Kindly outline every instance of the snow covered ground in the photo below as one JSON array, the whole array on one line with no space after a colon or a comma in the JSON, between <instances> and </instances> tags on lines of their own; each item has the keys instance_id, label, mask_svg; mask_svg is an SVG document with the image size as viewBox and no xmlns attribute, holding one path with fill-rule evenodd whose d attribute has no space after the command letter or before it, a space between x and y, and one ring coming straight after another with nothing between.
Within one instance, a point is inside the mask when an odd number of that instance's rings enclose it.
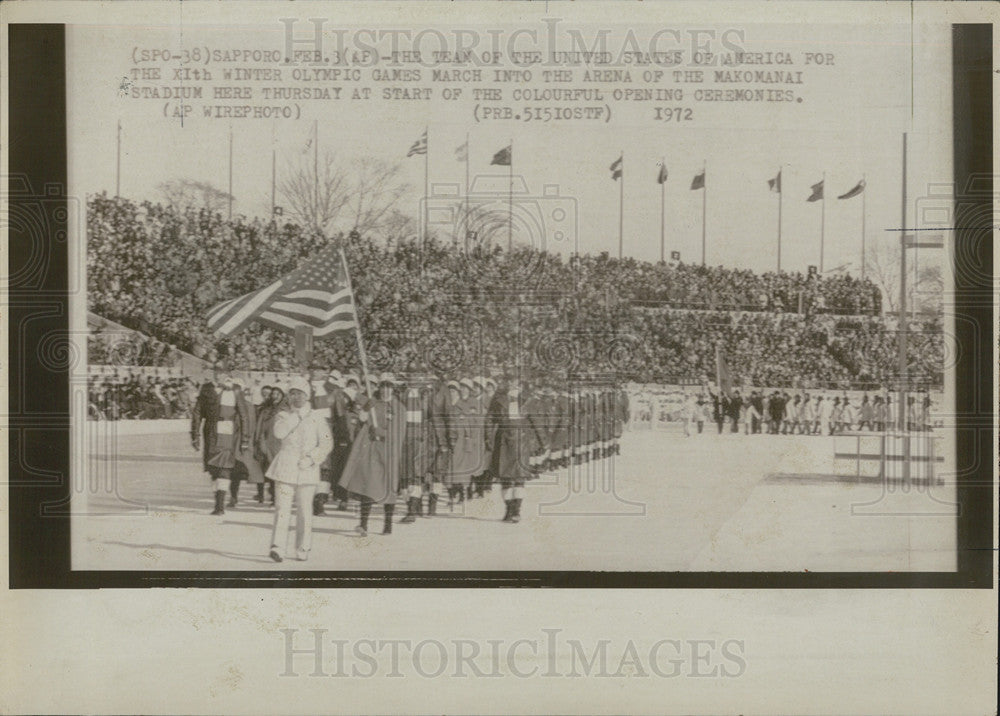
<instances>
[{"instance_id":1,"label":"snow covered ground","mask_svg":"<svg viewBox=\"0 0 1000 716\"><path fill-rule=\"evenodd\" d=\"M393 535L381 536L382 512L374 509L367 538L355 535L356 507L315 519L313 551L308 563L289 559L277 565L268 558L273 511L254 502L255 488L244 483L240 504L222 516L210 516L212 498L208 479L182 425L138 426L146 435L111 424L88 423L87 474L76 476L73 525L73 569L170 570L456 570L717 571L954 571L956 551L954 486L911 488L835 477L832 437L716 435L714 431L687 437L680 432L639 430L624 434L621 456L543 476L528 486L520 524L502 523L503 505L497 485L489 496L450 509L443 503L438 516L400 525L404 505L398 505Z\"/></svg>"}]
</instances>

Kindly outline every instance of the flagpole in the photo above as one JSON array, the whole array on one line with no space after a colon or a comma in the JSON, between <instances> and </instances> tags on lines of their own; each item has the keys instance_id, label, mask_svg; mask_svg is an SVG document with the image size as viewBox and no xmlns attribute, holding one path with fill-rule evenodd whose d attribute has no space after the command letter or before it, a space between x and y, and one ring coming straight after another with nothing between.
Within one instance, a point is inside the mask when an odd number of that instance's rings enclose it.
<instances>
[{"instance_id":1,"label":"flagpole","mask_svg":"<svg viewBox=\"0 0 1000 716\"><path fill-rule=\"evenodd\" d=\"M665 261L665 181L661 182L661 234L660 257L661 264ZM661 177L662 175L663 167L665 167L665 157L663 157L661 164Z\"/></svg>"},{"instance_id":2,"label":"flagpole","mask_svg":"<svg viewBox=\"0 0 1000 716\"><path fill-rule=\"evenodd\" d=\"M317 231L319 228L319 198L318 200L319 188L318 161L318 147L319 143L318 130L318 119L314 119L314 124L314 226Z\"/></svg>"},{"instance_id":3,"label":"flagpole","mask_svg":"<svg viewBox=\"0 0 1000 716\"><path fill-rule=\"evenodd\" d=\"M623 201L624 183L623 160L623 150L621 150L620 157L621 166L620 187L619 218L619 246L618 257L620 261L623 257Z\"/></svg>"},{"instance_id":4,"label":"flagpole","mask_svg":"<svg viewBox=\"0 0 1000 716\"><path fill-rule=\"evenodd\" d=\"M781 179L782 165L779 165L779 170L777 180L777 186L779 197L777 235L777 272L781 272L781 241L782 219L782 209L783 193L781 185Z\"/></svg>"},{"instance_id":5,"label":"flagpole","mask_svg":"<svg viewBox=\"0 0 1000 716\"><path fill-rule=\"evenodd\" d=\"M424 154L425 158L424 189L423 215L422 217L425 229L425 233L424 240L426 241L428 214L427 201L429 193L429 127L425 127L425 131L424 135L425 141L425 150Z\"/></svg>"},{"instance_id":6,"label":"flagpole","mask_svg":"<svg viewBox=\"0 0 1000 716\"><path fill-rule=\"evenodd\" d=\"M362 370L362 381L364 382L368 398L372 401L372 397L368 376L367 359L360 327L360 321L357 314L357 304L355 300L348 266L344 251L342 247L339 251L343 266L347 285L355 315L354 319L356 337ZM371 411L373 426L377 427L377 419L373 410Z\"/></svg>"},{"instance_id":7,"label":"flagpole","mask_svg":"<svg viewBox=\"0 0 1000 716\"><path fill-rule=\"evenodd\" d=\"M906 211L907 199L906 195L907 147L907 134L903 132L902 155L901 227L900 234L900 254L901 258L898 333L898 373L900 381L900 388L897 409L899 415L898 428L901 432L906 430L908 363L907 357L908 329L906 298L907 271L906 236ZM908 477L908 464L904 459L903 467L904 477Z\"/></svg>"},{"instance_id":8,"label":"flagpole","mask_svg":"<svg viewBox=\"0 0 1000 716\"><path fill-rule=\"evenodd\" d=\"M470 154L469 137L468 131L466 135L465 150L465 218L464 223L465 227L464 234L462 238L462 243L467 252L469 248L468 243L470 222L469 211L470 164L469 155Z\"/></svg>"},{"instance_id":9,"label":"flagpole","mask_svg":"<svg viewBox=\"0 0 1000 716\"><path fill-rule=\"evenodd\" d=\"M272 124L272 166L271 189L271 210L270 215L271 221L274 221L276 202L276 159L275 136L274 132L275 126L273 121Z\"/></svg>"},{"instance_id":10,"label":"flagpole","mask_svg":"<svg viewBox=\"0 0 1000 716\"><path fill-rule=\"evenodd\" d=\"M703 162L703 170L702 174L703 180L703 196L702 227L702 266L706 266L706 216L707 194L707 177L706 175L707 163Z\"/></svg>"},{"instance_id":11,"label":"flagpole","mask_svg":"<svg viewBox=\"0 0 1000 716\"><path fill-rule=\"evenodd\" d=\"M229 144L228 167L228 219L232 220L232 208L233 156L233 140L232 125L229 126Z\"/></svg>"},{"instance_id":12,"label":"flagpole","mask_svg":"<svg viewBox=\"0 0 1000 716\"><path fill-rule=\"evenodd\" d=\"M866 272L866 238L865 234L866 228L866 177L863 173L862 181L865 186L862 192L862 205L861 228L861 274L862 280L865 280Z\"/></svg>"},{"instance_id":13,"label":"flagpole","mask_svg":"<svg viewBox=\"0 0 1000 716\"><path fill-rule=\"evenodd\" d=\"M513 141L511 137L509 146L510 148L510 155L508 164L509 170L508 193L508 252L512 252L512 189Z\"/></svg>"},{"instance_id":14,"label":"flagpole","mask_svg":"<svg viewBox=\"0 0 1000 716\"><path fill-rule=\"evenodd\" d=\"M820 251L819 274L822 275L824 270L824 254L825 232L825 173L824 171L821 187L823 194L821 198L821 240Z\"/></svg>"},{"instance_id":15,"label":"flagpole","mask_svg":"<svg viewBox=\"0 0 1000 716\"><path fill-rule=\"evenodd\" d=\"M120 196L120 176L121 154L121 122L119 118L117 125L117 148L116 171L116 197Z\"/></svg>"}]
</instances>

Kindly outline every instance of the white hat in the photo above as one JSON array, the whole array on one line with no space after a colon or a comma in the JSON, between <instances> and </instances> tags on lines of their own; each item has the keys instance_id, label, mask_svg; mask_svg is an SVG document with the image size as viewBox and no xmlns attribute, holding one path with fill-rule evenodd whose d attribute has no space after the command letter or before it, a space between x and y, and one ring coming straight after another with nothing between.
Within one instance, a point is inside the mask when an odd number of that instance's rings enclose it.
<instances>
[{"instance_id":1,"label":"white hat","mask_svg":"<svg viewBox=\"0 0 1000 716\"><path fill-rule=\"evenodd\" d=\"M348 373L343 376L344 387L351 382L353 382L360 387L361 383L360 377L353 373Z\"/></svg>"},{"instance_id":2,"label":"white hat","mask_svg":"<svg viewBox=\"0 0 1000 716\"><path fill-rule=\"evenodd\" d=\"M290 379L287 384L287 392L294 390L298 390L302 392L307 396L311 395L311 390L308 382L304 377L296 376Z\"/></svg>"},{"instance_id":3,"label":"white hat","mask_svg":"<svg viewBox=\"0 0 1000 716\"><path fill-rule=\"evenodd\" d=\"M466 387L471 390L475 387L472 379L466 377L459 380L459 385Z\"/></svg>"}]
</instances>

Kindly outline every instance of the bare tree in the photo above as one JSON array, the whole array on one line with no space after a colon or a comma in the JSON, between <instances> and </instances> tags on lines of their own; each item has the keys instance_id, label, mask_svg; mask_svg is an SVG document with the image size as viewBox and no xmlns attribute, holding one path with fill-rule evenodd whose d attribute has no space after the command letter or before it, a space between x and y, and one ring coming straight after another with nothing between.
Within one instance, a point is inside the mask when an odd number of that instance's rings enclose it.
<instances>
[{"instance_id":1,"label":"bare tree","mask_svg":"<svg viewBox=\"0 0 1000 716\"><path fill-rule=\"evenodd\" d=\"M379 233L384 223L407 189L407 186L399 181L402 166L371 158L355 161L352 166L349 207L352 223L349 228L357 231L363 235Z\"/></svg>"},{"instance_id":2,"label":"bare tree","mask_svg":"<svg viewBox=\"0 0 1000 716\"><path fill-rule=\"evenodd\" d=\"M351 196L346 173L338 166L335 155L332 151L326 150L317 159L311 152L298 154L286 160L283 176L278 183L277 189L286 217L305 226L315 227L328 233Z\"/></svg>"},{"instance_id":3,"label":"bare tree","mask_svg":"<svg viewBox=\"0 0 1000 716\"><path fill-rule=\"evenodd\" d=\"M277 190L285 209L284 216L305 226L314 226L328 234L339 228L345 231L357 230L362 236L382 234L388 237L386 225L407 187L399 181L401 166L370 158L352 162L348 168L339 162L333 151L325 151L318 158L308 151L287 160L283 178L278 184Z\"/></svg>"},{"instance_id":4,"label":"bare tree","mask_svg":"<svg viewBox=\"0 0 1000 716\"><path fill-rule=\"evenodd\" d=\"M205 209L214 213L220 213L226 210L229 202L233 197L228 193L217 188L210 183L187 179L174 179L159 184L157 188L167 205L179 213L183 213L190 209L198 210Z\"/></svg>"},{"instance_id":5,"label":"bare tree","mask_svg":"<svg viewBox=\"0 0 1000 716\"><path fill-rule=\"evenodd\" d=\"M920 255L919 263L913 264L912 248L908 254L907 281L907 302L908 312L938 313L942 310L944 285L941 263L942 258L938 250L929 256L925 253ZM865 258L867 276L881 289L884 309L891 314L899 311L900 276L901 260L898 239L894 241L875 243L868 247Z\"/></svg>"}]
</instances>

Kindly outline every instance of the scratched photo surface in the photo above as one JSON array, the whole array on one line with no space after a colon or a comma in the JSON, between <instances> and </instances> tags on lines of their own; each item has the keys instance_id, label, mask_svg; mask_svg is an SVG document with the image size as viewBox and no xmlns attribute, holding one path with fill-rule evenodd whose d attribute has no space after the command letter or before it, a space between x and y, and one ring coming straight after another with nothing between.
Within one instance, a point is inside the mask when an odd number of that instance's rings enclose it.
<instances>
[{"instance_id":1,"label":"scratched photo surface","mask_svg":"<svg viewBox=\"0 0 1000 716\"><path fill-rule=\"evenodd\" d=\"M71 212L82 240L70 248L79 287L71 321L81 359L74 372L72 566L74 570L572 571L701 572L950 572L956 569L956 476L953 313L952 186L951 26L941 24L684 24L652 21L601 23L555 12L518 22L366 21L357 11L348 22L331 16L242 25L74 25L66 28Z\"/></svg>"}]
</instances>

